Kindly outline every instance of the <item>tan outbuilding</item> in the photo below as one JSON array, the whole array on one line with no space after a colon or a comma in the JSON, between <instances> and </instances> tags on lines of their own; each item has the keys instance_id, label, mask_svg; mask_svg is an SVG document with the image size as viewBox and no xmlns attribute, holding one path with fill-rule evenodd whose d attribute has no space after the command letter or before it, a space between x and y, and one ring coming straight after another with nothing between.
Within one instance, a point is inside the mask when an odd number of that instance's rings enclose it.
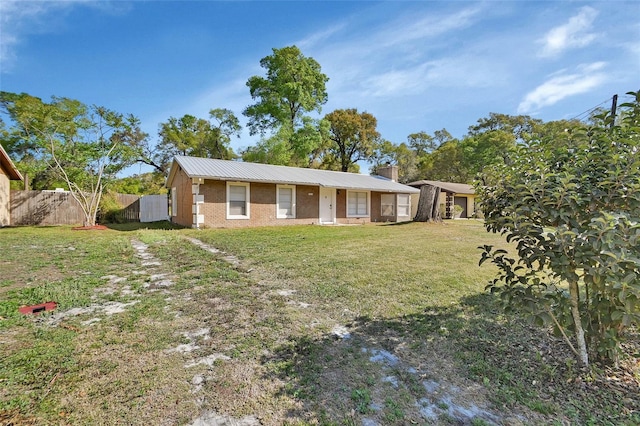
<instances>
[{"instance_id":1,"label":"tan outbuilding","mask_svg":"<svg viewBox=\"0 0 640 426\"><path fill-rule=\"evenodd\" d=\"M0 227L11 225L10 180L23 180L22 176L2 146L0 144Z\"/></svg>"}]
</instances>

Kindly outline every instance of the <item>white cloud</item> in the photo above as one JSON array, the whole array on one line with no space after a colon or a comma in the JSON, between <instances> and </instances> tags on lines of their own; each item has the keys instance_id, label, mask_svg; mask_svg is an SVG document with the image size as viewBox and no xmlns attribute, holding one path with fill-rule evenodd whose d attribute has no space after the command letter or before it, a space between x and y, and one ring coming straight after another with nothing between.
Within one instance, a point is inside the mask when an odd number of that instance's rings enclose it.
<instances>
[{"instance_id":1,"label":"white cloud","mask_svg":"<svg viewBox=\"0 0 640 426\"><path fill-rule=\"evenodd\" d=\"M543 46L539 56L548 57L556 56L566 50L572 48L578 48L587 46L595 40L597 36L594 32L590 32L593 22L598 15L598 11L586 5L580 9L577 15L570 18L568 22L550 30L541 41Z\"/></svg>"},{"instance_id":2,"label":"white cloud","mask_svg":"<svg viewBox=\"0 0 640 426\"><path fill-rule=\"evenodd\" d=\"M381 47L387 48L392 46L403 45L410 43L432 38L470 26L474 23L474 18L480 15L481 7L474 7L472 8L466 8L456 13L449 15L435 15L431 14L418 19L414 16L398 20L385 30L381 32L377 35L377 44Z\"/></svg>"},{"instance_id":3,"label":"white cloud","mask_svg":"<svg viewBox=\"0 0 640 426\"><path fill-rule=\"evenodd\" d=\"M459 47L450 34L458 35L481 19L486 8L484 4L446 12L429 7L417 13L406 13L399 17L391 19L380 25L375 25L358 15L348 16L324 30L311 34L304 39L305 53L319 61L323 70L330 78L328 86L333 101L350 104L366 101L370 97L397 97L422 93L432 85L444 86L478 84L473 62L480 60L478 56L470 55L463 59L459 55L441 58L441 52L453 43L451 54ZM436 50L440 59L434 60L433 54ZM488 67L482 65L483 72Z\"/></svg>"},{"instance_id":4,"label":"white cloud","mask_svg":"<svg viewBox=\"0 0 640 426\"><path fill-rule=\"evenodd\" d=\"M606 79L603 69L607 64L603 62L595 62L595 63L579 66L577 72L570 74L566 74L566 69L555 74L548 80L527 94L518 107L518 114L527 114L543 107L552 105L568 97L587 92L601 85Z\"/></svg>"},{"instance_id":5,"label":"white cloud","mask_svg":"<svg viewBox=\"0 0 640 426\"><path fill-rule=\"evenodd\" d=\"M30 21L42 14L46 7L45 3L33 2L4 1L0 3L0 64L2 64L2 72L8 72L13 66L16 57L15 50L19 43L24 30L24 26L25 21Z\"/></svg>"},{"instance_id":6,"label":"white cloud","mask_svg":"<svg viewBox=\"0 0 640 426\"><path fill-rule=\"evenodd\" d=\"M386 97L390 98L416 95L425 92L430 88L436 87L451 88L481 88L490 86L502 72L496 70L495 64L490 64L485 59L464 55L425 62L415 66L405 67L373 75L363 81L363 92L365 96Z\"/></svg>"},{"instance_id":7,"label":"white cloud","mask_svg":"<svg viewBox=\"0 0 640 426\"><path fill-rule=\"evenodd\" d=\"M636 59L635 64L639 66L635 70L640 69L640 37L634 37L624 40L619 44L630 53L630 57ZM635 34L640 36L640 22L628 28Z\"/></svg>"},{"instance_id":8,"label":"white cloud","mask_svg":"<svg viewBox=\"0 0 640 426\"><path fill-rule=\"evenodd\" d=\"M0 4L0 61L2 73L10 72L18 59L17 52L21 43L31 34L40 34L52 32L60 25L61 19L65 13L78 6L86 6L106 13L121 13L129 10L129 3L120 2L96 2L92 0L80 0L66 1L62 0L40 1L24 1L2 0Z\"/></svg>"},{"instance_id":9,"label":"white cloud","mask_svg":"<svg viewBox=\"0 0 640 426\"><path fill-rule=\"evenodd\" d=\"M403 96L424 90L423 83L428 72L428 64L422 64L416 67L393 70L372 76L364 81L365 91L365 96L368 95L377 97L398 96Z\"/></svg>"},{"instance_id":10,"label":"white cloud","mask_svg":"<svg viewBox=\"0 0 640 426\"><path fill-rule=\"evenodd\" d=\"M341 31L347 26L346 22L342 22L332 26L326 29L319 32L314 33L307 37L294 43L297 46L302 50L314 47L322 43L331 38L335 34Z\"/></svg>"}]
</instances>

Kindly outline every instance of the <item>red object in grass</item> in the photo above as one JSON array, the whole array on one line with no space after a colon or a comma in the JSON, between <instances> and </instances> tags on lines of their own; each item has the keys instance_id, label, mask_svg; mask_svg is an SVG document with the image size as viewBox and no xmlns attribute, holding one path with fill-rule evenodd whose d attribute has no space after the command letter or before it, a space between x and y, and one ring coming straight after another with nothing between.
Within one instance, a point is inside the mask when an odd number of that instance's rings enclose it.
<instances>
[{"instance_id":1,"label":"red object in grass","mask_svg":"<svg viewBox=\"0 0 640 426\"><path fill-rule=\"evenodd\" d=\"M52 301L51 301L40 304L28 306L24 306L19 308L19 312L26 315L31 314L36 314L44 311L48 311L53 310L57 307L57 303Z\"/></svg>"}]
</instances>

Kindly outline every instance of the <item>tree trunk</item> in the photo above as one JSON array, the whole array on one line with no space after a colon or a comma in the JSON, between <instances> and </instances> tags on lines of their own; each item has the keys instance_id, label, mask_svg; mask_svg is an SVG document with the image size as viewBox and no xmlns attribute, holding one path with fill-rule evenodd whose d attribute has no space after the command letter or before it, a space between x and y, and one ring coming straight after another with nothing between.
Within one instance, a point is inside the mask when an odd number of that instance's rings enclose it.
<instances>
[{"instance_id":1,"label":"tree trunk","mask_svg":"<svg viewBox=\"0 0 640 426\"><path fill-rule=\"evenodd\" d=\"M441 221L439 209L439 200L440 188L430 185L423 185L421 188L417 212L414 221L419 222Z\"/></svg>"},{"instance_id":2,"label":"tree trunk","mask_svg":"<svg viewBox=\"0 0 640 426\"><path fill-rule=\"evenodd\" d=\"M578 349L578 353L581 363L585 368L589 368L589 362L588 355L584 333L584 330L582 326L579 308L579 293L578 282L569 282L571 311L574 322Z\"/></svg>"}]
</instances>

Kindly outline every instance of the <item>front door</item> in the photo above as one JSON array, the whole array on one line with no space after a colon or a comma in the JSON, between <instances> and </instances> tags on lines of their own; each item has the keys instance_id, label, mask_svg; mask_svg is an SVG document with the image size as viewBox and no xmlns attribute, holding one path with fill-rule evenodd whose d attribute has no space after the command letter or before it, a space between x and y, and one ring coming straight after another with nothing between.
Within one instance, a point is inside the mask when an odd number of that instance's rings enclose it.
<instances>
[{"instance_id":1,"label":"front door","mask_svg":"<svg viewBox=\"0 0 640 426\"><path fill-rule=\"evenodd\" d=\"M458 206L462 209L460 213L457 217L462 218L466 218L468 217L467 212L467 197L454 197L454 206Z\"/></svg>"},{"instance_id":2,"label":"front door","mask_svg":"<svg viewBox=\"0 0 640 426\"><path fill-rule=\"evenodd\" d=\"M320 191L319 193L320 197L319 214L320 215L319 220L320 224L335 223L335 208L336 192L335 188L330 188L320 187Z\"/></svg>"}]
</instances>

